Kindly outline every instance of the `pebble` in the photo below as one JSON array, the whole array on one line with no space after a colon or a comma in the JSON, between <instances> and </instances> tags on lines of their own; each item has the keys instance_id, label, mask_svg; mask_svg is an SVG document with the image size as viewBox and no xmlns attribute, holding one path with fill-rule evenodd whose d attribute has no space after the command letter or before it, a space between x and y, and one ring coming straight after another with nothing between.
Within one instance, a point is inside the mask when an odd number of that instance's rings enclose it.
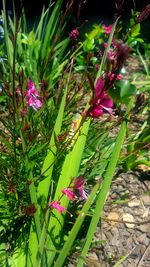
<instances>
[{"instance_id":1,"label":"pebble","mask_svg":"<svg viewBox=\"0 0 150 267\"><path fill-rule=\"evenodd\" d=\"M150 196L149 195L145 195L141 197L141 201L142 200L144 205L149 206L150 206Z\"/></svg>"},{"instance_id":2,"label":"pebble","mask_svg":"<svg viewBox=\"0 0 150 267\"><path fill-rule=\"evenodd\" d=\"M141 202L140 201L136 199L137 200L133 200L129 202L128 201L128 206L132 208L133 207L137 207L141 205Z\"/></svg>"},{"instance_id":3,"label":"pebble","mask_svg":"<svg viewBox=\"0 0 150 267\"><path fill-rule=\"evenodd\" d=\"M148 216L150 212L150 209L149 208L145 208L142 215L142 219L143 218L149 217Z\"/></svg>"},{"instance_id":4,"label":"pebble","mask_svg":"<svg viewBox=\"0 0 150 267\"><path fill-rule=\"evenodd\" d=\"M129 213L124 213L123 216L123 221L126 221L131 222L129 224L127 223L124 224L129 228L134 228L135 224L134 223L134 217ZM133 221L133 225L132 223Z\"/></svg>"},{"instance_id":5,"label":"pebble","mask_svg":"<svg viewBox=\"0 0 150 267\"><path fill-rule=\"evenodd\" d=\"M148 238L147 237L146 233L144 233L138 237L137 240L141 243L143 243L144 239Z\"/></svg>"},{"instance_id":6,"label":"pebble","mask_svg":"<svg viewBox=\"0 0 150 267\"><path fill-rule=\"evenodd\" d=\"M93 261L97 261L98 263L99 260L97 254L94 252L89 252L88 255L88 260Z\"/></svg>"},{"instance_id":7,"label":"pebble","mask_svg":"<svg viewBox=\"0 0 150 267\"><path fill-rule=\"evenodd\" d=\"M144 233L147 232L145 233L150 233L150 224L145 224L137 226L137 229Z\"/></svg>"},{"instance_id":8,"label":"pebble","mask_svg":"<svg viewBox=\"0 0 150 267\"><path fill-rule=\"evenodd\" d=\"M118 223L117 220L119 220L120 216L120 214L116 212L111 212L109 213L107 218L109 219L107 220L111 220L108 222L112 224L110 225L114 225ZM114 221L113 222L113 220L114 220ZM115 227L115 229L116 229L116 228Z\"/></svg>"}]
</instances>

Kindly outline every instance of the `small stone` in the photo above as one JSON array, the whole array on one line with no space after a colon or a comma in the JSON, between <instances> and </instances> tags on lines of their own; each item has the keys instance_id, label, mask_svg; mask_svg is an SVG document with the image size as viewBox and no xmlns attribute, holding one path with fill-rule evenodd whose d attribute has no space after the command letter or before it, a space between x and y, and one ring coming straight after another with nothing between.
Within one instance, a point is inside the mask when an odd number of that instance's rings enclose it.
<instances>
[{"instance_id":1,"label":"small stone","mask_svg":"<svg viewBox=\"0 0 150 267\"><path fill-rule=\"evenodd\" d=\"M145 224L137 226L137 229L144 233L150 233L150 224Z\"/></svg>"},{"instance_id":2,"label":"small stone","mask_svg":"<svg viewBox=\"0 0 150 267\"><path fill-rule=\"evenodd\" d=\"M149 206L150 204L150 196L149 195L145 195L141 197L141 201L142 200L144 205Z\"/></svg>"},{"instance_id":3,"label":"small stone","mask_svg":"<svg viewBox=\"0 0 150 267\"><path fill-rule=\"evenodd\" d=\"M86 259L88 266L93 266L100 267L101 266L98 258L95 252L91 252L88 254L87 261Z\"/></svg>"},{"instance_id":4,"label":"small stone","mask_svg":"<svg viewBox=\"0 0 150 267\"><path fill-rule=\"evenodd\" d=\"M132 208L132 207L136 207L140 206L141 202L140 204L140 201L136 199L137 200L133 200L129 202L128 201L128 206Z\"/></svg>"},{"instance_id":5,"label":"small stone","mask_svg":"<svg viewBox=\"0 0 150 267\"><path fill-rule=\"evenodd\" d=\"M116 193L112 193L114 194L111 194L110 198L111 196L111 199L116 199L117 197Z\"/></svg>"},{"instance_id":6,"label":"small stone","mask_svg":"<svg viewBox=\"0 0 150 267\"><path fill-rule=\"evenodd\" d=\"M124 213L123 216L123 221L125 221L125 225L129 228L134 228L135 224L134 223L134 218L131 214L127 213ZM131 223L126 223L126 221L129 222Z\"/></svg>"},{"instance_id":7,"label":"small stone","mask_svg":"<svg viewBox=\"0 0 150 267\"><path fill-rule=\"evenodd\" d=\"M142 215L142 218L144 218L148 217L150 211L149 208L145 208Z\"/></svg>"},{"instance_id":8,"label":"small stone","mask_svg":"<svg viewBox=\"0 0 150 267\"><path fill-rule=\"evenodd\" d=\"M117 221L119 220L120 216L120 214L115 212L111 212L109 213L107 219L108 217L108 221L113 225L117 224L118 222ZM109 220L110 220L111 221L109 221ZM113 222L113 220L114 220L114 221Z\"/></svg>"}]
</instances>

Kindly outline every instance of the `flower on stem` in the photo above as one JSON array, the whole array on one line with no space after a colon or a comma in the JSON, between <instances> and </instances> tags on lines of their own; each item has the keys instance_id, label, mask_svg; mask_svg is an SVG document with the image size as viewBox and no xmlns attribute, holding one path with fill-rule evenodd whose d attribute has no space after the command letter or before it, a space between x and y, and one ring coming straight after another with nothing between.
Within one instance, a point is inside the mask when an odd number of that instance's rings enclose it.
<instances>
[{"instance_id":1,"label":"flower on stem","mask_svg":"<svg viewBox=\"0 0 150 267\"><path fill-rule=\"evenodd\" d=\"M102 77L98 78L96 85L94 89L94 97L91 99L90 104L91 105L87 112L87 115L91 117L96 118L100 116L104 113L107 113L105 112L112 114L113 112L113 108L112 110L113 104L113 102L111 98L107 93L105 87L104 81Z\"/></svg>"},{"instance_id":2,"label":"flower on stem","mask_svg":"<svg viewBox=\"0 0 150 267\"><path fill-rule=\"evenodd\" d=\"M112 25L107 26L103 24L102 26L106 34L109 35L111 33L112 29Z\"/></svg>"},{"instance_id":3,"label":"flower on stem","mask_svg":"<svg viewBox=\"0 0 150 267\"><path fill-rule=\"evenodd\" d=\"M74 180L73 185L68 188L64 188L62 191L62 193L66 195L70 200L74 200L75 199L77 200L79 198L83 198L81 199L87 200L87 198L88 198L86 193L84 189L85 185L85 181L84 181L83 177L80 176Z\"/></svg>"},{"instance_id":4,"label":"flower on stem","mask_svg":"<svg viewBox=\"0 0 150 267\"><path fill-rule=\"evenodd\" d=\"M129 53L131 50L132 49L121 41L115 41L115 39L112 43L112 47L108 50L106 58L106 66L107 72L114 72L119 74L120 71L122 67L129 55Z\"/></svg>"},{"instance_id":5,"label":"flower on stem","mask_svg":"<svg viewBox=\"0 0 150 267\"><path fill-rule=\"evenodd\" d=\"M62 193L66 195L70 200L72 200L76 198L76 196L73 191L67 188L63 188L65 189L62 189Z\"/></svg>"},{"instance_id":6,"label":"flower on stem","mask_svg":"<svg viewBox=\"0 0 150 267\"><path fill-rule=\"evenodd\" d=\"M60 213L61 213L67 209L65 207L60 205L60 201L54 201L52 202L48 205L48 206L53 209L55 209Z\"/></svg>"},{"instance_id":7,"label":"flower on stem","mask_svg":"<svg viewBox=\"0 0 150 267\"><path fill-rule=\"evenodd\" d=\"M85 185L85 182L82 176L77 177L74 181L73 184L74 185L70 188L73 188L75 191L75 193L78 193L81 198L85 200L87 200L87 198L88 198L86 193L84 189Z\"/></svg>"},{"instance_id":8,"label":"flower on stem","mask_svg":"<svg viewBox=\"0 0 150 267\"><path fill-rule=\"evenodd\" d=\"M128 57L131 50L132 49L121 41L118 42L116 42L115 45L117 52L117 56L116 54L117 60L116 58L117 62L116 63L118 68L120 69L120 66L121 68Z\"/></svg>"},{"instance_id":9,"label":"flower on stem","mask_svg":"<svg viewBox=\"0 0 150 267\"><path fill-rule=\"evenodd\" d=\"M79 32L77 28L73 29L70 33L69 36L72 41L77 41L77 40L79 36Z\"/></svg>"},{"instance_id":10,"label":"flower on stem","mask_svg":"<svg viewBox=\"0 0 150 267\"><path fill-rule=\"evenodd\" d=\"M27 101L27 106L29 106L33 108L33 109L37 111L39 109L42 107L42 103L40 99L39 98L38 92L35 87L35 84L30 80L28 80L27 87L26 97Z\"/></svg>"},{"instance_id":11,"label":"flower on stem","mask_svg":"<svg viewBox=\"0 0 150 267\"><path fill-rule=\"evenodd\" d=\"M118 80L122 80L123 78L124 77L120 74L115 75L115 73L108 72L110 73L107 74L107 78L111 81L115 80L113 79Z\"/></svg>"}]
</instances>

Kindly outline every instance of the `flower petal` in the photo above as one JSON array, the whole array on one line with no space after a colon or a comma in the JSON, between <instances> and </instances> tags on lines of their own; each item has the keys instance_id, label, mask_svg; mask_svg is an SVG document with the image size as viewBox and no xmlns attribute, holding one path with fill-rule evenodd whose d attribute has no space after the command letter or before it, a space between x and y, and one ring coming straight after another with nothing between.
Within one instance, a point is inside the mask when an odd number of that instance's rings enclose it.
<instances>
[{"instance_id":1,"label":"flower petal","mask_svg":"<svg viewBox=\"0 0 150 267\"><path fill-rule=\"evenodd\" d=\"M74 192L67 188L64 188L62 191L63 195L64 194L71 200L75 199L76 197L74 193Z\"/></svg>"},{"instance_id":2,"label":"flower petal","mask_svg":"<svg viewBox=\"0 0 150 267\"><path fill-rule=\"evenodd\" d=\"M100 97L98 96L101 95L102 91L104 88L104 83L102 78L101 77L99 78L98 79L96 83L95 90L95 98L96 98Z\"/></svg>"},{"instance_id":3,"label":"flower petal","mask_svg":"<svg viewBox=\"0 0 150 267\"><path fill-rule=\"evenodd\" d=\"M50 203L49 206L50 207L57 210L59 213L62 213L65 209L66 211L65 207L60 205L60 201L54 201Z\"/></svg>"}]
</instances>

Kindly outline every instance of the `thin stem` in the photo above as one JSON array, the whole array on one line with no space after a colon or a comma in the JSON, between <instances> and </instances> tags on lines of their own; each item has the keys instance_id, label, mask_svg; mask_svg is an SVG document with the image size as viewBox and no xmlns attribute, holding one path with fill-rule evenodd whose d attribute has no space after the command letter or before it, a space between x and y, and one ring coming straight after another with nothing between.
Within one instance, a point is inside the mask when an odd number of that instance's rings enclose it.
<instances>
[{"instance_id":1,"label":"thin stem","mask_svg":"<svg viewBox=\"0 0 150 267\"><path fill-rule=\"evenodd\" d=\"M17 160L16 143L16 138L17 140L16 135L16 98L15 81L16 65L15 66L16 56L16 49L17 41L18 25L18 18L17 16L15 22L14 20L15 28L14 38L13 49L13 54L12 77L12 85L13 101L13 142L14 152L15 164L16 176L17 178L18 168Z\"/></svg>"}]
</instances>

